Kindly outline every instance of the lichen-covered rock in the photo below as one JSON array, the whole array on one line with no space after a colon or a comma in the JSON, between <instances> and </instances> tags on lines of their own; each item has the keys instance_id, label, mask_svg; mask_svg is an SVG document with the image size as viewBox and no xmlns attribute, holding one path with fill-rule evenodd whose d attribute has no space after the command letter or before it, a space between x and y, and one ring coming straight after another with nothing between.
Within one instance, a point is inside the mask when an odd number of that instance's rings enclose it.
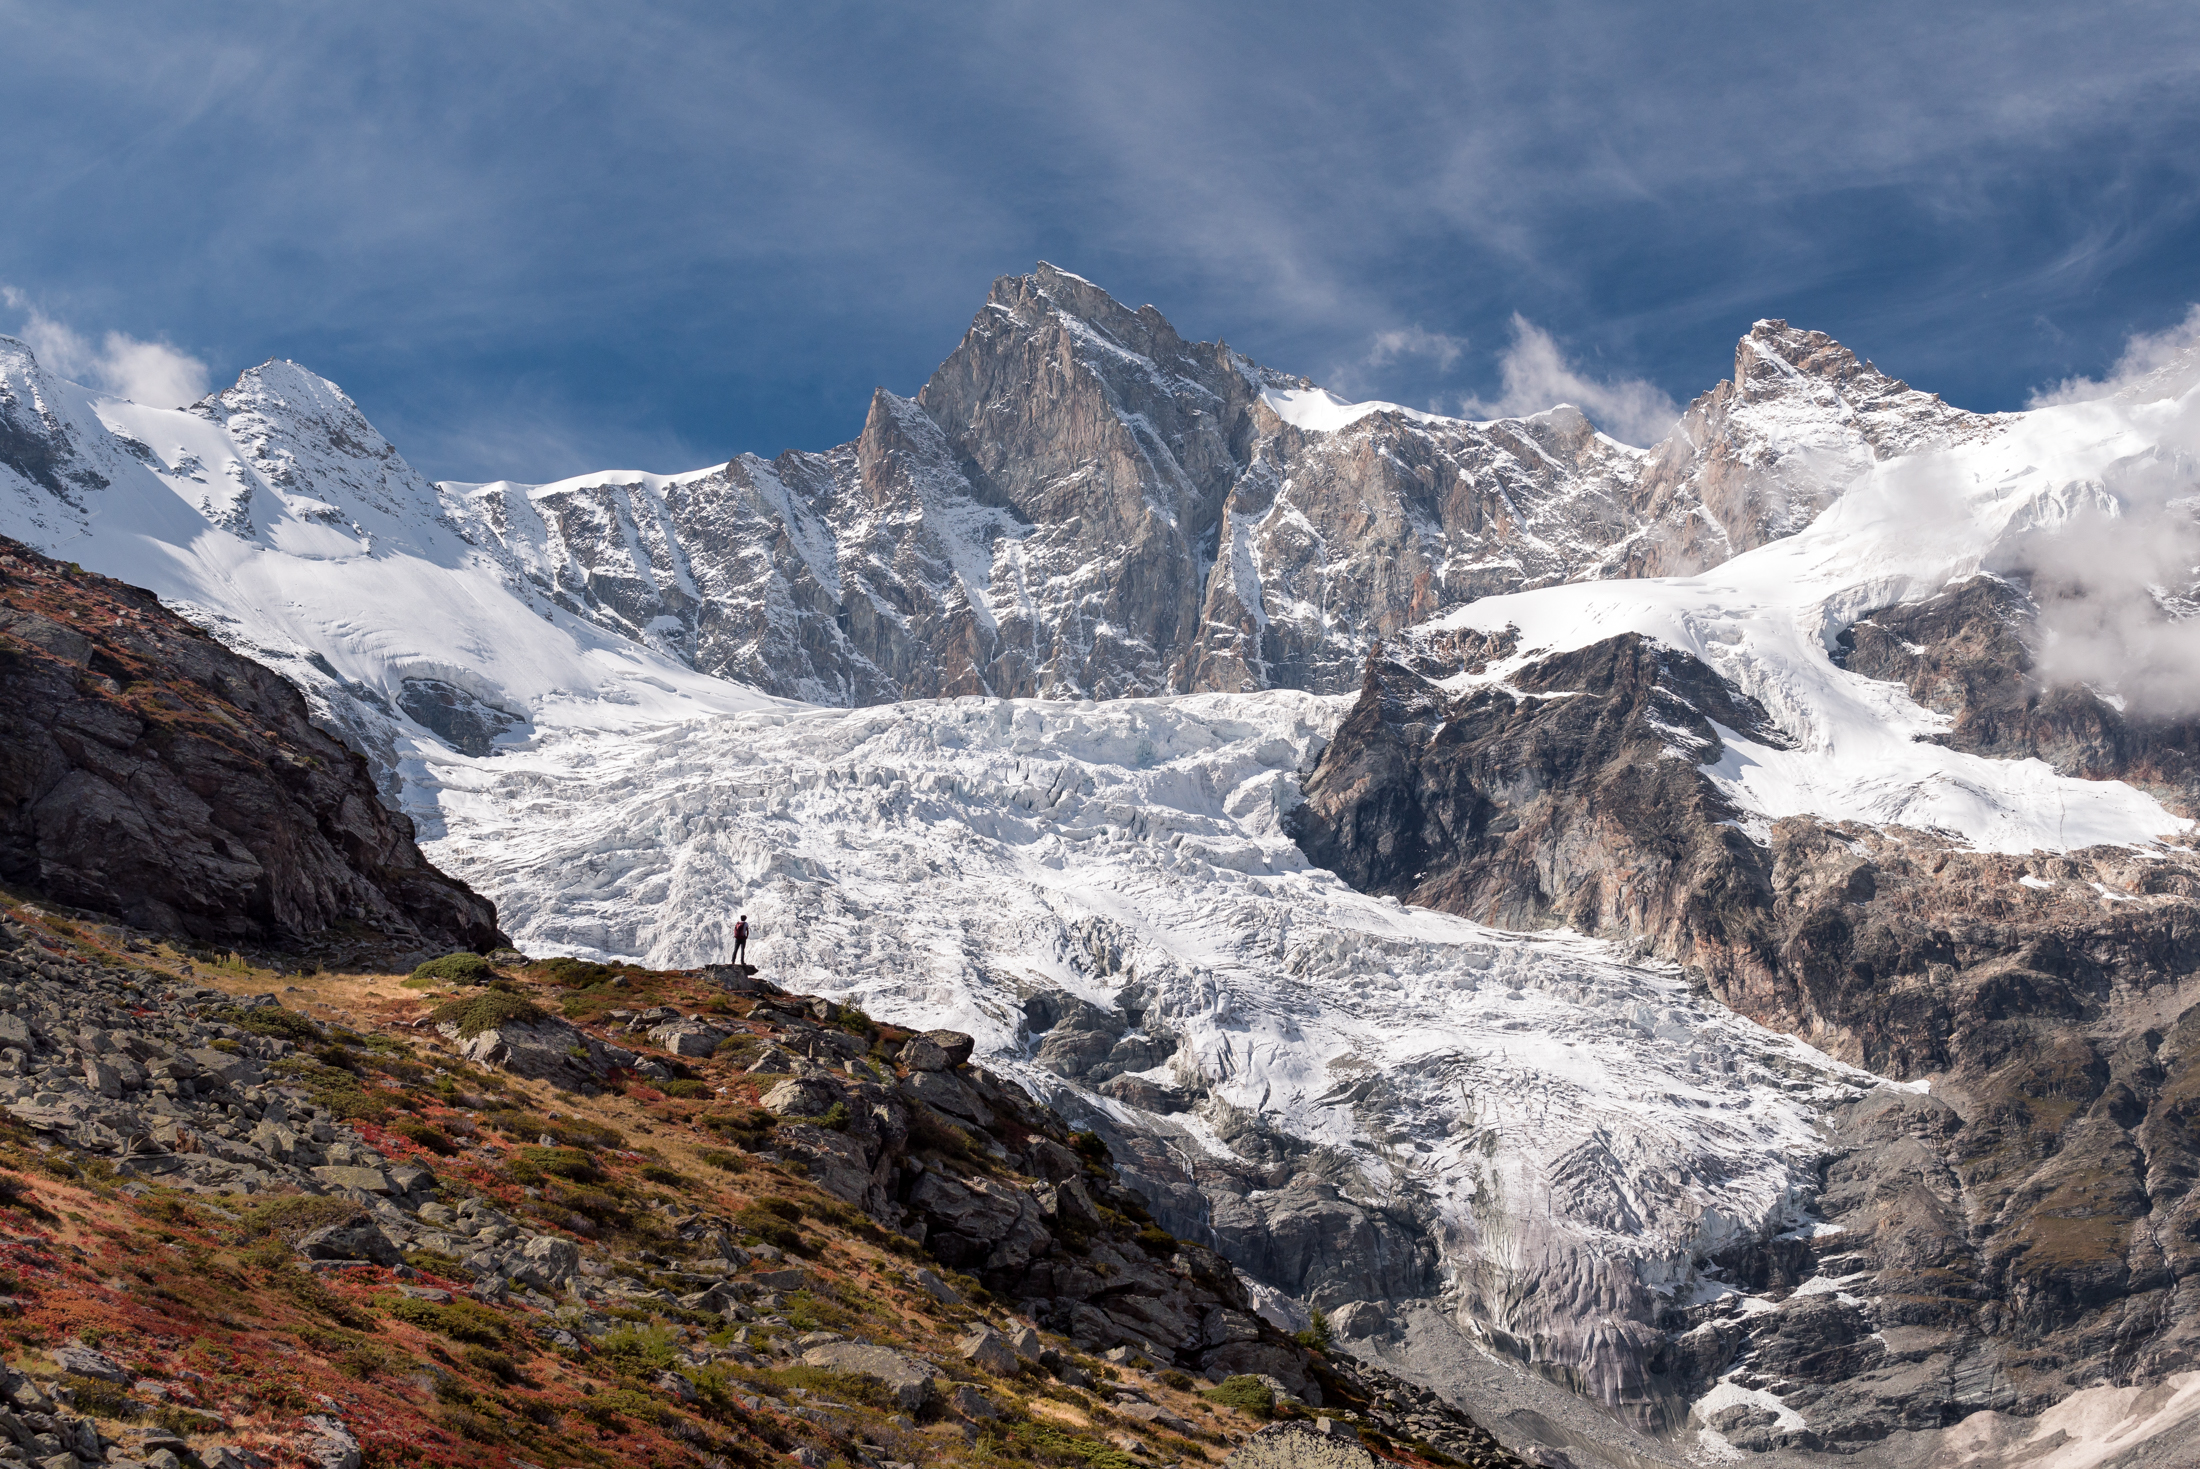
<instances>
[{"instance_id":1,"label":"lichen-covered rock","mask_svg":"<svg viewBox=\"0 0 2200 1469\"><path fill-rule=\"evenodd\" d=\"M325 1225L306 1234L298 1242L298 1253L312 1260L359 1261L387 1267L401 1263L401 1253L383 1230L369 1218L361 1217L352 1220Z\"/></svg>"},{"instance_id":2,"label":"lichen-covered rock","mask_svg":"<svg viewBox=\"0 0 2200 1469\"><path fill-rule=\"evenodd\" d=\"M894 1393L897 1404L904 1412L919 1412L935 1395L932 1371L915 1360L891 1349L850 1342L835 1342L808 1348L801 1357L804 1365L866 1378L878 1382Z\"/></svg>"},{"instance_id":3,"label":"lichen-covered rock","mask_svg":"<svg viewBox=\"0 0 2200 1469\"><path fill-rule=\"evenodd\" d=\"M1014 1374L1021 1360L1009 1340L990 1328L978 1327L957 1341L957 1350L963 1357L981 1370L1000 1376Z\"/></svg>"},{"instance_id":4,"label":"lichen-covered rock","mask_svg":"<svg viewBox=\"0 0 2200 1469\"><path fill-rule=\"evenodd\" d=\"M651 1028L647 1033L649 1040L660 1048L682 1058L705 1058L711 1056L729 1033L702 1020L689 1018L669 1021Z\"/></svg>"},{"instance_id":5,"label":"lichen-covered rock","mask_svg":"<svg viewBox=\"0 0 2200 1469\"><path fill-rule=\"evenodd\" d=\"M940 1072L949 1071L967 1062L974 1049L974 1039L966 1033L949 1030L930 1030L914 1036L904 1044L899 1058L904 1065L921 1072Z\"/></svg>"},{"instance_id":6,"label":"lichen-covered rock","mask_svg":"<svg viewBox=\"0 0 2200 1469\"><path fill-rule=\"evenodd\" d=\"M556 1016L540 1015L533 1018L510 1020L466 1037L457 1024L443 1023L437 1029L459 1043L460 1054L470 1062L574 1091L597 1083L618 1068L633 1066L638 1058L630 1051L608 1045Z\"/></svg>"}]
</instances>

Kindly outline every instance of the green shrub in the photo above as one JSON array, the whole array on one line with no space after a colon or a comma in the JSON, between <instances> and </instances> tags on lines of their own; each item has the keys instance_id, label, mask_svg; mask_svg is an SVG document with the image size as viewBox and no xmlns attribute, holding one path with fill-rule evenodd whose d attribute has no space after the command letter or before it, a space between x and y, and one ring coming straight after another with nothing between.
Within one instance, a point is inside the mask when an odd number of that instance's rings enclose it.
<instances>
[{"instance_id":1,"label":"green shrub","mask_svg":"<svg viewBox=\"0 0 2200 1469\"><path fill-rule=\"evenodd\" d=\"M745 1171L750 1167L746 1160L737 1154L718 1150L705 1150L699 1154L700 1160L707 1165L725 1172L734 1173Z\"/></svg>"},{"instance_id":2,"label":"green shrub","mask_svg":"<svg viewBox=\"0 0 2200 1469\"><path fill-rule=\"evenodd\" d=\"M455 1023L462 1038L468 1038L505 1025L530 1023L548 1018L545 1012L520 996L497 991L492 991L475 996L457 999L438 1007L429 1018L437 1024Z\"/></svg>"},{"instance_id":3,"label":"green shrub","mask_svg":"<svg viewBox=\"0 0 2200 1469\"><path fill-rule=\"evenodd\" d=\"M510 1356L483 1346L469 1346L462 1351L460 1359L477 1370L484 1372L507 1384L515 1384L524 1380L516 1364Z\"/></svg>"},{"instance_id":4,"label":"green shrub","mask_svg":"<svg viewBox=\"0 0 2200 1469\"><path fill-rule=\"evenodd\" d=\"M541 1173L576 1183L600 1183L604 1176L595 1166L591 1155L577 1148L533 1146L520 1149L519 1159Z\"/></svg>"},{"instance_id":5,"label":"green shrub","mask_svg":"<svg viewBox=\"0 0 2200 1469\"><path fill-rule=\"evenodd\" d=\"M1106 1165L1110 1160L1110 1153L1106 1143L1097 1133L1089 1131L1072 1132L1069 1138L1070 1147L1080 1157L1091 1163Z\"/></svg>"},{"instance_id":6,"label":"green shrub","mask_svg":"<svg viewBox=\"0 0 2200 1469\"><path fill-rule=\"evenodd\" d=\"M677 1340L668 1327L657 1322L644 1326L633 1326L617 1329L597 1340L595 1354L626 1376L649 1378L672 1367L676 1359Z\"/></svg>"},{"instance_id":7,"label":"green shrub","mask_svg":"<svg viewBox=\"0 0 2200 1469\"><path fill-rule=\"evenodd\" d=\"M617 973L608 965L566 957L558 957L545 961L540 967L550 981L564 988L580 990L608 981Z\"/></svg>"},{"instance_id":8,"label":"green shrub","mask_svg":"<svg viewBox=\"0 0 2200 1469\"><path fill-rule=\"evenodd\" d=\"M739 1229L755 1235L780 1249L803 1253L807 1247L801 1236L779 1217L769 1212L751 1207L740 1210L734 1217L734 1222Z\"/></svg>"},{"instance_id":9,"label":"green shrub","mask_svg":"<svg viewBox=\"0 0 2200 1469\"><path fill-rule=\"evenodd\" d=\"M347 1198L328 1196L290 1195L272 1198L248 1207L239 1217L239 1230L243 1237L249 1239L277 1237L287 1244L293 1244L306 1234L325 1225L345 1223L360 1216L364 1211L360 1205Z\"/></svg>"},{"instance_id":10,"label":"green shrub","mask_svg":"<svg viewBox=\"0 0 2200 1469\"><path fill-rule=\"evenodd\" d=\"M685 1188L691 1181L677 1171L655 1164L643 1166L640 1172L641 1177L646 1181L666 1187Z\"/></svg>"},{"instance_id":11,"label":"green shrub","mask_svg":"<svg viewBox=\"0 0 2200 1469\"><path fill-rule=\"evenodd\" d=\"M1265 1420L1274 1417L1275 1399L1273 1390L1257 1376L1241 1374L1228 1377L1221 1385L1203 1392L1202 1396L1222 1406L1238 1409L1256 1418Z\"/></svg>"},{"instance_id":12,"label":"green shrub","mask_svg":"<svg viewBox=\"0 0 2200 1469\"><path fill-rule=\"evenodd\" d=\"M974 1146L968 1133L956 1125L949 1123L928 1107L921 1105L913 1109L909 1124L908 1145L911 1151L931 1151L954 1157L970 1157L974 1150Z\"/></svg>"},{"instance_id":13,"label":"green shrub","mask_svg":"<svg viewBox=\"0 0 2200 1469\"><path fill-rule=\"evenodd\" d=\"M420 1273L445 1279L460 1280L466 1278L462 1261L453 1256L428 1249L418 1249L405 1254L403 1258L406 1264Z\"/></svg>"},{"instance_id":14,"label":"green shrub","mask_svg":"<svg viewBox=\"0 0 2200 1469\"><path fill-rule=\"evenodd\" d=\"M617 1130L601 1124L570 1118L554 1121L516 1107L505 1105L484 1112L484 1121L494 1129L523 1144L534 1144L543 1136L551 1137L554 1146L599 1150L623 1146L624 1138Z\"/></svg>"},{"instance_id":15,"label":"green shrub","mask_svg":"<svg viewBox=\"0 0 2200 1469\"><path fill-rule=\"evenodd\" d=\"M413 970L410 977L414 980L424 980L460 985L474 985L485 984L497 977L497 972L486 959L475 953L458 951L424 962Z\"/></svg>"},{"instance_id":16,"label":"green shrub","mask_svg":"<svg viewBox=\"0 0 2200 1469\"><path fill-rule=\"evenodd\" d=\"M504 1343L508 1333L507 1323L500 1315L477 1303L462 1300L443 1305L408 1297L378 1300L392 1318L477 1346L494 1347Z\"/></svg>"},{"instance_id":17,"label":"green shrub","mask_svg":"<svg viewBox=\"0 0 2200 1469\"><path fill-rule=\"evenodd\" d=\"M723 1136L751 1142L774 1129L780 1120L771 1113L761 1108L752 1108L743 1113L731 1115L709 1115L699 1119L700 1125Z\"/></svg>"},{"instance_id":18,"label":"green shrub","mask_svg":"<svg viewBox=\"0 0 2200 1469\"><path fill-rule=\"evenodd\" d=\"M326 1040L322 1029L305 1016L277 1005L228 1007L214 1012L211 1017L256 1034L288 1040L300 1045L316 1045Z\"/></svg>"},{"instance_id":19,"label":"green shrub","mask_svg":"<svg viewBox=\"0 0 2200 1469\"><path fill-rule=\"evenodd\" d=\"M1310 1327L1297 1333L1294 1339L1303 1347L1324 1352L1332 1345L1332 1333L1325 1314L1319 1308L1312 1310Z\"/></svg>"},{"instance_id":20,"label":"green shrub","mask_svg":"<svg viewBox=\"0 0 2200 1469\"><path fill-rule=\"evenodd\" d=\"M681 1078L662 1083L659 1089L667 1097L692 1100L706 1098L711 1094L708 1085L700 1079Z\"/></svg>"},{"instance_id":21,"label":"green shrub","mask_svg":"<svg viewBox=\"0 0 2200 1469\"><path fill-rule=\"evenodd\" d=\"M770 1370L762 1374L776 1386L783 1388L799 1388L811 1393L840 1401L892 1412L899 1406L894 1390L876 1379L805 1366L792 1366Z\"/></svg>"},{"instance_id":22,"label":"green shrub","mask_svg":"<svg viewBox=\"0 0 2200 1469\"><path fill-rule=\"evenodd\" d=\"M604 1190L584 1187L563 1189L555 1200L559 1205L604 1228L620 1228L628 1219L624 1202Z\"/></svg>"},{"instance_id":23,"label":"green shrub","mask_svg":"<svg viewBox=\"0 0 2200 1469\"><path fill-rule=\"evenodd\" d=\"M1056 1425L1038 1420L1014 1423L1008 1431L1026 1450L1053 1462L1068 1461L1085 1465L1090 1469L1138 1469L1138 1461L1110 1445L1074 1433Z\"/></svg>"}]
</instances>

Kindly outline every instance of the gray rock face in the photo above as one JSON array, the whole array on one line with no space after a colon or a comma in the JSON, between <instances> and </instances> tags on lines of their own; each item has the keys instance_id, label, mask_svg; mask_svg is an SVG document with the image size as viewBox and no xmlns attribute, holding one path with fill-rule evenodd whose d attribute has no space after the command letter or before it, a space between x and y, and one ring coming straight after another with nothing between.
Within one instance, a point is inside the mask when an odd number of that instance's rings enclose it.
<instances>
[{"instance_id":1,"label":"gray rock face","mask_svg":"<svg viewBox=\"0 0 2200 1469\"><path fill-rule=\"evenodd\" d=\"M372 1220L363 1217L351 1221L327 1225L308 1233L298 1242L297 1251L308 1259L361 1261L387 1267L400 1263L402 1257L396 1246Z\"/></svg>"},{"instance_id":2,"label":"gray rock face","mask_svg":"<svg viewBox=\"0 0 2200 1469\"><path fill-rule=\"evenodd\" d=\"M913 1037L903 1047L900 1058L905 1065L924 1072L946 1072L967 1062L974 1049L974 1039L966 1033L949 1030L930 1030Z\"/></svg>"},{"instance_id":3,"label":"gray rock face","mask_svg":"<svg viewBox=\"0 0 2200 1469\"><path fill-rule=\"evenodd\" d=\"M1007 1375L1016 1372L1020 1358L1007 1338L989 1328L980 1327L957 1342L957 1349L963 1357L981 1370L997 1375Z\"/></svg>"},{"instance_id":4,"label":"gray rock face","mask_svg":"<svg viewBox=\"0 0 2200 1469\"><path fill-rule=\"evenodd\" d=\"M880 1383L895 1394L898 1407L911 1414L922 1409L934 1397L933 1373L928 1367L898 1352L883 1347L847 1342L834 1342L806 1349L801 1360L807 1366L867 1378Z\"/></svg>"},{"instance_id":5,"label":"gray rock face","mask_svg":"<svg viewBox=\"0 0 2200 1469\"><path fill-rule=\"evenodd\" d=\"M1823 335L1761 321L1737 347L1734 378L1695 402L1667 440L1645 452L1613 443L1570 407L1488 425L1382 410L1329 430L1290 422L1313 387L1214 343L1185 342L1153 307L1127 308L1091 283L1042 263L1031 275L999 279L962 342L913 400L878 391L859 439L828 452L740 459L666 484L610 475L552 489L445 487L450 515L515 577L574 612L707 671L815 702L852 705L960 693L1097 697L1272 687L1349 691L1369 642L1480 596L1568 579L1695 571L1800 528L1865 464L1996 426L1884 376Z\"/></svg>"},{"instance_id":6,"label":"gray rock face","mask_svg":"<svg viewBox=\"0 0 2200 1469\"><path fill-rule=\"evenodd\" d=\"M131 1380L129 1374L110 1358L95 1350L82 1346L70 1345L55 1349L52 1354L56 1363L63 1371L74 1375L117 1384L127 1384Z\"/></svg>"},{"instance_id":7,"label":"gray rock face","mask_svg":"<svg viewBox=\"0 0 2200 1469\"><path fill-rule=\"evenodd\" d=\"M594 1084L615 1069L635 1065L638 1059L632 1052L605 1043L561 1019L548 1015L529 1021L514 1021L462 1038L456 1023L444 1023L437 1028L446 1036L460 1042L460 1054L473 1063L552 1084L571 1091Z\"/></svg>"}]
</instances>

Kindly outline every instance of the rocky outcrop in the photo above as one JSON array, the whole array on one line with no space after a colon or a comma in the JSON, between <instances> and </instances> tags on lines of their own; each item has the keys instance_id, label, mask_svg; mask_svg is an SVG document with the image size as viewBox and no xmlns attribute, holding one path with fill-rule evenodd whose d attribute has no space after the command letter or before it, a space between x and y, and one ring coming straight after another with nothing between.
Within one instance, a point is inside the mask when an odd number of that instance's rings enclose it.
<instances>
[{"instance_id":1,"label":"rocky outcrop","mask_svg":"<svg viewBox=\"0 0 2200 1469\"><path fill-rule=\"evenodd\" d=\"M1693 659L1629 636L1527 664L1505 682L1447 694L1431 678L1512 650L1420 643L1369 661L1361 698L1307 782L1298 835L1309 856L1361 887L1514 928L1556 923L1633 939L1683 964L1726 1005L1882 1075L1933 1078L1929 1095L1878 1091L1837 1111L1813 1228L1697 1262L1734 1292L1648 1312L1637 1368L1613 1401L1713 1404L1707 1426L1742 1448L1854 1449L1984 1409L2029 1414L2094 1381L2157 1382L2200 1363L2199 1138L2192 1129L2200 1054L2200 860L2182 848L2000 855L1931 832L1789 817L1752 841L1702 769L1724 753L1718 726L1776 744L1760 712ZM1850 670L1895 679L1951 719L1944 741L1983 754L2042 757L2075 774L2138 778L2173 797L2186 790L2189 730L2132 719L2085 690L2049 690L2031 677L2022 589L1981 578L1923 603L1873 612L1838 638Z\"/></svg>"},{"instance_id":2,"label":"rocky outcrop","mask_svg":"<svg viewBox=\"0 0 2200 1469\"><path fill-rule=\"evenodd\" d=\"M975 1277L997 1295L1026 1303L1039 1321L1091 1351L1128 1348L1149 1359L1198 1371L1261 1371L1319 1400L1302 1352L1257 1316L1232 1266L1212 1250L1154 1229L1146 1200L1088 1150L1079 1152L1064 1123L1018 1086L968 1064L971 1037L948 1031L923 1032L902 1046L903 1073L891 1083L846 1060L824 1036L846 1032L797 1028L790 1049L812 1053L763 1097L763 1106L783 1119L773 1135L778 1149L801 1159L817 1184L922 1244L942 1264ZM759 1014L784 1014L767 1000Z\"/></svg>"},{"instance_id":3,"label":"rocky outcrop","mask_svg":"<svg viewBox=\"0 0 2200 1469\"><path fill-rule=\"evenodd\" d=\"M1631 633L1530 664L1507 685L1486 685L1454 697L1378 648L1367 659L1360 699L1304 785L1306 801L1293 818L1308 858L1361 887L1514 929L1566 924L1587 931L1653 932L1682 949L1702 930L1723 931L1719 914L1730 905L1751 912L1765 890L1765 858L1732 823L1735 813L1699 771L1724 752L1715 724L1779 745L1783 739L1755 706L1699 661Z\"/></svg>"},{"instance_id":4,"label":"rocky outcrop","mask_svg":"<svg viewBox=\"0 0 2200 1469\"><path fill-rule=\"evenodd\" d=\"M429 864L416 845L409 819L382 806L363 758L314 724L298 692L268 669L235 655L137 589L46 558L15 542L0 540L0 880L48 894L60 902L116 915L139 928L217 942L271 941L353 922L440 947L490 948L502 943L491 904Z\"/></svg>"},{"instance_id":5,"label":"rocky outcrop","mask_svg":"<svg viewBox=\"0 0 2200 1469\"><path fill-rule=\"evenodd\" d=\"M2183 718L2147 718L2081 684L2051 684L2036 673L2037 606L2024 581L1982 574L1925 600L1875 609L1839 633L1834 658L1853 672L1903 685L1919 704L1949 717L1950 727L1936 742L1996 759L2040 759L2061 773L2087 779L2121 779L2151 791L2181 815L2200 813L2200 721Z\"/></svg>"}]
</instances>

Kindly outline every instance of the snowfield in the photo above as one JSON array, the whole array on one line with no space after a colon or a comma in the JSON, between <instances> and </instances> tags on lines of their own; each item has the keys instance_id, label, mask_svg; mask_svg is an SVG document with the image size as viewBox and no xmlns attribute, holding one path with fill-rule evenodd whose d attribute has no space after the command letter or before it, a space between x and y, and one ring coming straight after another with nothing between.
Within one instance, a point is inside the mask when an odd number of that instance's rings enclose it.
<instances>
[{"instance_id":1,"label":"snowfield","mask_svg":"<svg viewBox=\"0 0 2200 1469\"><path fill-rule=\"evenodd\" d=\"M2189 833L2195 826L2128 784L2061 777L2041 760L1991 760L1926 742L1949 724L1898 686L1845 671L1831 657L1838 634L1874 609L1928 598L1955 583L2010 567L2027 548L2089 518L2141 541L2166 529L2146 495L2119 493L2124 483L2175 446L2200 444L2200 387L2179 398L2138 404L2107 400L2010 415L1987 437L1873 464L1806 528L1694 576L1577 583L1482 599L1423 626L1429 630L1518 630L1517 652L1483 671L1448 679L1450 689L1505 682L1524 662L1633 631L1696 656L1762 705L1795 747L1778 750L1721 729L1726 754L1711 770L1761 842L1777 818L1793 815L1935 830L1997 852L2067 851L2099 844L2143 845ZM2114 696L2114 668L2102 667L2100 688Z\"/></svg>"}]
</instances>

